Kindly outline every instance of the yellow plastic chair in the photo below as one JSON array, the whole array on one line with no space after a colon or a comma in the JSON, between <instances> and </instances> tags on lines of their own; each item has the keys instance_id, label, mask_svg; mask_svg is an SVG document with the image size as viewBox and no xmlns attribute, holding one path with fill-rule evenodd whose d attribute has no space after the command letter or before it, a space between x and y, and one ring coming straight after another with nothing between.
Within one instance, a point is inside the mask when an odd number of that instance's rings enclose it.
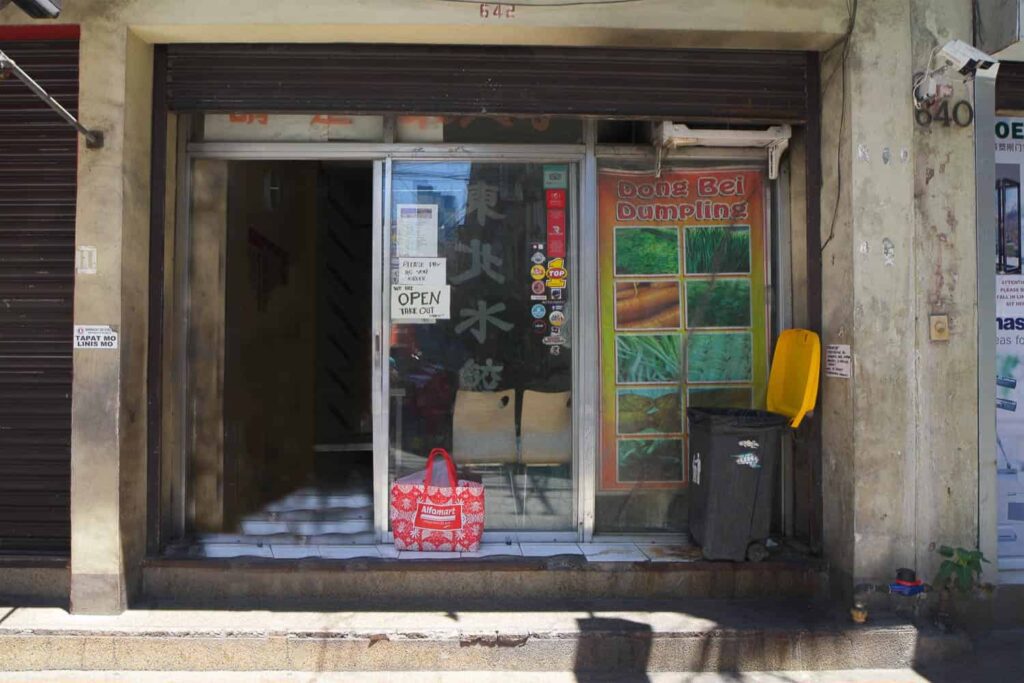
<instances>
[{"instance_id":1,"label":"yellow plastic chair","mask_svg":"<svg viewBox=\"0 0 1024 683\"><path fill-rule=\"evenodd\" d=\"M817 395L820 375L820 341L817 333L802 329L788 329L781 333L777 342L769 377L766 405L767 411L791 417L790 427L797 428L806 414L814 409Z\"/></svg>"}]
</instances>

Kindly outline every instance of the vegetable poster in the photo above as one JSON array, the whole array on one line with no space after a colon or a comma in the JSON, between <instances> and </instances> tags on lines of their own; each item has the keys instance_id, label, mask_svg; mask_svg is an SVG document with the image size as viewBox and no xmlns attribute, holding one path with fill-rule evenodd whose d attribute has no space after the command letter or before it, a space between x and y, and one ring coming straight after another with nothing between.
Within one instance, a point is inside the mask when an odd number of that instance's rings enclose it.
<instances>
[{"instance_id":1,"label":"vegetable poster","mask_svg":"<svg viewBox=\"0 0 1024 683\"><path fill-rule=\"evenodd\" d=\"M678 488L687 482L685 407L690 406L752 407L763 402L767 376L766 271L764 186L762 173L756 169L719 168L706 170L664 170L659 177L651 173L605 169L599 175L601 363L601 426L600 489L607 492L637 487Z\"/></svg>"}]
</instances>

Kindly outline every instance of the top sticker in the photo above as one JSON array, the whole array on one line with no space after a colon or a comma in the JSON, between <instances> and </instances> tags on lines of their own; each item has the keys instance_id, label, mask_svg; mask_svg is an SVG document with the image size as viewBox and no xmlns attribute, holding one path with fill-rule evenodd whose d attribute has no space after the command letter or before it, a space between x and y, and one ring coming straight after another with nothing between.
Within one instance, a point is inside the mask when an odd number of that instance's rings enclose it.
<instances>
[{"instance_id":1,"label":"top sticker","mask_svg":"<svg viewBox=\"0 0 1024 683\"><path fill-rule=\"evenodd\" d=\"M544 182L543 186L545 190L550 189L567 189L567 166L559 164L556 165L548 164L543 165Z\"/></svg>"}]
</instances>

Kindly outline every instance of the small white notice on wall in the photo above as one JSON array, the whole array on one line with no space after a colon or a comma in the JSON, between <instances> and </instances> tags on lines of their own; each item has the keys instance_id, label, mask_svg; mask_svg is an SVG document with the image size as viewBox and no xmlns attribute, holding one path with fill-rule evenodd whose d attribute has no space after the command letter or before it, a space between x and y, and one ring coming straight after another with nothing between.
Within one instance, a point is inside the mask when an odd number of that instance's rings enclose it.
<instances>
[{"instance_id":1,"label":"small white notice on wall","mask_svg":"<svg viewBox=\"0 0 1024 683\"><path fill-rule=\"evenodd\" d=\"M97 250L95 246L78 246L76 254L76 270L77 274L97 274Z\"/></svg>"},{"instance_id":2,"label":"small white notice on wall","mask_svg":"<svg viewBox=\"0 0 1024 683\"><path fill-rule=\"evenodd\" d=\"M446 258L399 258L398 263L398 271L397 284L404 285L441 286L446 285Z\"/></svg>"},{"instance_id":3,"label":"small white notice on wall","mask_svg":"<svg viewBox=\"0 0 1024 683\"><path fill-rule=\"evenodd\" d=\"M76 325L74 328L74 349L118 349L118 334L109 325Z\"/></svg>"},{"instance_id":4,"label":"small white notice on wall","mask_svg":"<svg viewBox=\"0 0 1024 683\"><path fill-rule=\"evenodd\" d=\"M850 345L844 344L828 344L825 350L825 373L827 377L844 378L851 378L852 374L852 358Z\"/></svg>"},{"instance_id":5,"label":"small white notice on wall","mask_svg":"<svg viewBox=\"0 0 1024 683\"><path fill-rule=\"evenodd\" d=\"M396 257L436 257L438 245L438 206L433 204L398 204L396 208Z\"/></svg>"},{"instance_id":6,"label":"small white notice on wall","mask_svg":"<svg viewBox=\"0 0 1024 683\"><path fill-rule=\"evenodd\" d=\"M391 289L391 317L393 321L420 321L441 319L446 320L450 318L450 285L434 286L404 285L394 285Z\"/></svg>"}]
</instances>

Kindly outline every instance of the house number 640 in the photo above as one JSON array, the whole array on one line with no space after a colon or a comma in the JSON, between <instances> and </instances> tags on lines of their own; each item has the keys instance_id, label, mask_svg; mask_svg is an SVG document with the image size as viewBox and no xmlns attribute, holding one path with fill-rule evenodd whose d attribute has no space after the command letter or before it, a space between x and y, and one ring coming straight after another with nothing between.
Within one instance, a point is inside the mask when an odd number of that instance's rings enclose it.
<instances>
[{"instance_id":1,"label":"house number 640","mask_svg":"<svg viewBox=\"0 0 1024 683\"><path fill-rule=\"evenodd\" d=\"M934 122L940 122L946 127L955 124L960 127L966 127L972 125L974 118L974 112L971 103L966 100L959 100L951 104L949 100L943 100L933 109L920 109L915 111L915 119L918 125L929 126Z\"/></svg>"}]
</instances>

